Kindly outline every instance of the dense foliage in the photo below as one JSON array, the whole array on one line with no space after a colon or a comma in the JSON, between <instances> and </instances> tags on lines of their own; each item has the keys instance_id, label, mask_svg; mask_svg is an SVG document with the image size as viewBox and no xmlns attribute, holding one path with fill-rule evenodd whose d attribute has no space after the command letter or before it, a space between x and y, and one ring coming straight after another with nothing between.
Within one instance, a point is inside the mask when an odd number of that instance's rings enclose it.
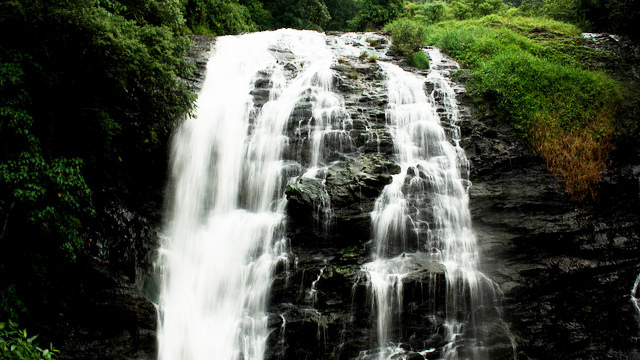
<instances>
[{"instance_id":1,"label":"dense foliage","mask_svg":"<svg viewBox=\"0 0 640 360\"><path fill-rule=\"evenodd\" d=\"M387 28L391 33L391 50L395 51L401 55L409 56L420 50L423 46L426 34L424 26L416 22L406 18L402 18L389 24Z\"/></svg>"},{"instance_id":2,"label":"dense foliage","mask_svg":"<svg viewBox=\"0 0 640 360\"><path fill-rule=\"evenodd\" d=\"M0 237L17 236L16 231L31 229L35 238L43 236L53 239L72 255L81 247L81 224L93 216L92 191L118 185L121 175L140 165L131 163L138 154L143 154L158 145L159 136L166 136L176 119L191 108L193 96L176 77L189 71L182 57L190 41L176 34L182 23L174 19L179 12L164 19L152 10L128 7L126 2L76 1L33 1L2 2L0 29L6 34L21 28L11 36L5 36L0 44L0 72L2 76L0 91L3 121L0 130L3 148L0 158L0 212L3 226ZM108 174L102 171L108 165Z\"/></svg>"},{"instance_id":3,"label":"dense foliage","mask_svg":"<svg viewBox=\"0 0 640 360\"><path fill-rule=\"evenodd\" d=\"M250 31L276 29L284 27L298 29L327 30L347 30L347 23L359 13L362 0L304 0L300 1L286 0L265 1L255 0L181 0L181 4L186 20L188 31L218 35L237 34Z\"/></svg>"},{"instance_id":4,"label":"dense foliage","mask_svg":"<svg viewBox=\"0 0 640 360\"><path fill-rule=\"evenodd\" d=\"M58 351L51 345L47 348L41 348L36 341L38 335L32 336L28 336L27 329L20 329L17 324L12 321L5 322L0 322L0 358L7 360L49 360L56 359Z\"/></svg>"},{"instance_id":5,"label":"dense foliage","mask_svg":"<svg viewBox=\"0 0 640 360\"><path fill-rule=\"evenodd\" d=\"M383 26L387 23L393 20L402 14L404 5L404 1L400 0L360 0L360 9L358 13L349 23L352 28L356 30L375 29L381 28Z\"/></svg>"},{"instance_id":6,"label":"dense foliage","mask_svg":"<svg viewBox=\"0 0 640 360\"><path fill-rule=\"evenodd\" d=\"M636 21L640 15L640 8L636 0L524 0L517 4L521 10L528 15L541 16L545 16L557 20L571 23L580 27L583 31L598 32L608 32L618 34L622 34L638 38L640 37L640 27L638 27Z\"/></svg>"},{"instance_id":7,"label":"dense foliage","mask_svg":"<svg viewBox=\"0 0 640 360\"><path fill-rule=\"evenodd\" d=\"M184 24L179 1L97 0L17 0L0 2L0 53L0 294L0 321L24 319L28 325L31 309L42 306L56 289L53 279L46 275L87 255L88 240L86 233L93 227L99 205L111 199L132 197L131 202L139 201L145 185L163 182L166 144L171 130L177 120L192 109L194 96L178 77L188 75L191 70L184 57L191 41L181 34ZM3 340L26 354L31 340L22 341L6 329Z\"/></svg>"}]
</instances>

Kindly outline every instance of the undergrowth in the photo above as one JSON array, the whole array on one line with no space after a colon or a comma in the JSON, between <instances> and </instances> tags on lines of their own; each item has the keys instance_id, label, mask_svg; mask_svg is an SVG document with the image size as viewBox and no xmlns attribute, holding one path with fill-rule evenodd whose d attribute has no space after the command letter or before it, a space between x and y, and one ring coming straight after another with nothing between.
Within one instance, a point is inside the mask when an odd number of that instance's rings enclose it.
<instances>
[{"instance_id":1,"label":"undergrowth","mask_svg":"<svg viewBox=\"0 0 640 360\"><path fill-rule=\"evenodd\" d=\"M26 329L20 329L17 324L10 320L7 322L0 322L0 358L7 360L52 360L57 359L58 350L54 349L52 345L48 348L40 348L35 341L38 335L32 336L28 336Z\"/></svg>"},{"instance_id":2,"label":"undergrowth","mask_svg":"<svg viewBox=\"0 0 640 360\"><path fill-rule=\"evenodd\" d=\"M553 174L564 182L571 197L576 200L594 199L601 172L605 169L614 129L614 119L622 96L620 86L600 70L601 64L609 55L585 46L586 40L580 37L579 30L571 25L547 19L510 16L491 15L479 19L441 22L430 26L427 31L426 42L443 50L473 72L469 85L472 90L482 95L486 99L495 99L499 110L504 113L519 136L528 141L531 147L545 160Z\"/></svg>"},{"instance_id":3,"label":"undergrowth","mask_svg":"<svg viewBox=\"0 0 640 360\"><path fill-rule=\"evenodd\" d=\"M421 69L428 69L430 65L429 60L426 54L422 51L419 51L414 53L409 57L409 61L411 65L412 66Z\"/></svg>"}]
</instances>

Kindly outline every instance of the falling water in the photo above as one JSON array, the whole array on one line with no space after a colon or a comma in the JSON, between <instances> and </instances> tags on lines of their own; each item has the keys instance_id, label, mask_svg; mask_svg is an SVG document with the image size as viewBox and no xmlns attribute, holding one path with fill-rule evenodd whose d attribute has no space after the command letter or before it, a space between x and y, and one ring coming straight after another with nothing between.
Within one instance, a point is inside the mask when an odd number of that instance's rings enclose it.
<instances>
[{"instance_id":1,"label":"falling water","mask_svg":"<svg viewBox=\"0 0 640 360\"><path fill-rule=\"evenodd\" d=\"M197 114L184 122L174 136L171 159L171 199L165 227L160 259L163 281L159 304L159 360L229 359L263 359L267 334L266 304L272 274L276 265L287 258L287 243L284 232L285 187L299 172L300 167L283 160L290 142L285 133L291 113L298 102L327 88L327 75L332 57L321 34L288 30L231 37L221 37L216 40L215 51L207 67L207 76L197 104ZM335 103L325 97L320 99L320 112L334 108ZM256 95L264 95L266 87L268 97L260 108ZM331 124L317 124L325 130L332 130ZM311 164L318 166L320 157L314 156Z\"/></svg>"},{"instance_id":2,"label":"falling water","mask_svg":"<svg viewBox=\"0 0 640 360\"><path fill-rule=\"evenodd\" d=\"M633 305L636 312L636 318L638 325L639 329L640 327L640 294L639 290L640 286L640 274L637 276L630 294L630 299Z\"/></svg>"},{"instance_id":3,"label":"falling water","mask_svg":"<svg viewBox=\"0 0 640 360\"><path fill-rule=\"evenodd\" d=\"M173 136L171 160L170 196L159 261L163 278L159 303L159 360L263 360L269 331L267 323L267 300L275 269L290 258L285 230L286 187L297 182L324 185L329 166L336 160L346 161L357 153L351 134L354 127L342 97L333 91L334 74L331 68L334 58L325 35L306 31L282 30L218 38L207 68L207 76L198 100L196 115L186 119ZM459 143L458 114L454 91L442 75L440 53L431 50L432 70L426 79L436 87L432 94L425 93L425 80L394 65L379 62L387 77L389 104L386 115L388 132L392 135L400 171L377 199L372 216L374 246L373 261L363 266L368 276L376 315L379 359L399 359L403 357L402 334L395 333L393 325L402 319L404 280L412 270L432 269L431 279L446 277L446 313L442 323L445 346L437 351L446 359L485 357L486 320L497 313L495 285L478 270L479 257L468 208L468 164ZM361 37L348 35L333 44L343 44L342 56L356 56L364 42ZM316 206L326 226L332 217L329 196ZM314 307L321 272L309 291L309 305ZM318 325L318 338L327 339L326 328ZM436 349L412 349L425 357ZM287 320L283 315L279 333L285 335Z\"/></svg>"},{"instance_id":4,"label":"falling water","mask_svg":"<svg viewBox=\"0 0 640 360\"><path fill-rule=\"evenodd\" d=\"M434 273L443 268L446 281L446 314L443 320L445 346L439 351L443 359L480 359L488 357L484 343L488 331L485 323L489 317L500 324L497 303L498 287L478 270L479 255L468 206L468 164L463 150L459 145L458 113L454 90L442 75L443 66L442 57L438 50L431 48L428 52L431 59L431 74L425 79L408 72L393 64L380 63L386 73L389 102L386 116L388 129L394 141L396 158L402 169L385 188L377 200L372 215L374 251L373 261L363 266L369 277L369 285L373 300L373 313L377 315L378 359L400 359L403 352L399 345L403 335L392 330L402 319L403 279L420 264L431 263ZM425 92L425 80L433 84L435 89L430 95ZM422 353L431 352L435 349L412 349Z\"/></svg>"}]
</instances>

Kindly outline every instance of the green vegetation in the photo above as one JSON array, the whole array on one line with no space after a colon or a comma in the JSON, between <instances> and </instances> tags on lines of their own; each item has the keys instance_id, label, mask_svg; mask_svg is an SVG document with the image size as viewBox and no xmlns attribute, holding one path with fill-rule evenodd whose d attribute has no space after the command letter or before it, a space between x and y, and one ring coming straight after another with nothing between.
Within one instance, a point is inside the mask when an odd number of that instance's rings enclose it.
<instances>
[{"instance_id":1,"label":"green vegetation","mask_svg":"<svg viewBox=\"0 0 640 360\"><path fill-rule=\"evenodd\" d=\"M577 29L570 25L551 20L514 16L491 15L479 19L442 22L430 27L426 43L439 47L473 71L470 87L486 99L493 99L518 134L529 142L533 149L546 160L552 172L565 182L568 191L574 199L594 198L599 177L606 164L616 111L622 94L616 83L603 73L597 71L597 65L604 54L587 48Z\"/></svg>"},{"instance_id":2,"label":"green vegetation","mask_svg":"<svg viewBox=\"0 0 640 360\"><path fill-rule=\"evenodd\" d=\"M395 51L399 54L405 56L410 56L423 47L425 39L425 27L415 21L405 18L401 18L387 25L385 28L391 32L391 50Z\"/></svg>"},{"instance_id":3,"label":"green vegetation","mask_svg":"<svg viewBox=\"0 0 640 360\"><path fill-rule=\"evenodd\" d=\"M360 8L358 0L304 0L300 1L288 0L263 1L255 0L181 0L181 5L186 21L186 26L190 32L218 35L225 35L262 30L282 28L308 29L317 30L346 30L348 21L357 15Z\"/></svg>"},{"instance_id":4,"label":"green vegetation","mask_svg":"<svg viewBox=\"0 0 640 360\"><path fill-rule=\"evenodd\" d=\"M16 323L9 321L7 322L0 322L0 358L8 360L51 360L57 358L58 350L54 349L52 345L48 348L43 349L39 347L36 341L37 335L30 337L28 335L26 329L20 329Z\"/></svg>"},{"instance_id":5,"label":"green vegetation","mask_svg":"<svg viewBox=\"0 0 640 360\"><path fill-rule=\"evenodd\" d=\"M404 0L358 0L359 7L359 11L355 17L347 23L354 30L365 30L378 29L382 27L387 23L393 20L402 14L404 10Z\"/></svg>"},{"instance_id":6,"label":"green vegetation","mask_svg":"<svg viewBox=\"0 0 640 360\"><path fill-rule=\"evenodd\" d=\"M407 2L401 15L384 27L391 32L392 49L407 57L412 65L418 67L429 66L418 50L426 44L439 47L471 71L468 86L476 96L479 104L488 101L494 103L517 134L545 159L551 171L564 182L571 197L578 200L595 197L599 177L606 165L617 110L623 96L621 86L604 73L601 64L612 61L611 55L588 47L577 26L590 30L614 29L601 26L602 18L619 20L622 25L616 28L629 35L636 35L628 26L637 16L637 10L631 10L629 2L552 0L530 0L505 2L518 8L511 8L500 0L429 0L422 2Z\"/></svg>"},{"instance_id":7,"label":"green vegetation","mask_svg":"<svg viewBox=\"0 0 640 360\"><path fill-rule=\"evenodd\" d=\"M0 2L0 32L12 35L0 38L0 242L0 293L2 297L0 321L28 319L36 314L26 310L41 306L57 291L49 274L88 257L87 233L97 219L99 206L109 200L121 199L140 204L140 194L148 194L149 184L163 184L166 147L171 130L180 117L191 111L195 97L178 77L187 77L192 70L183 58L191 42L182 33L184 21L178 0L164 1L27 0Z\"/></svg>"},{"instance_id":8,"label":"green vegetation","mask_svg":"<svg viewBox=\"0 0 640 360\"><path fill-rule=\"evenodd\" d=\"M143 165L148 153L160 146L160 139L166 139L177 118L190 110L194 97L176 75L186 75L190 70L183 58L190 41L176 33L181 26L179 13L159 18L163 14L147 13L115 1L106 2L108 6L96 1L59 1L2 2L0 29L6 33L22 29L12 37L4 37L0 45L0 107L3 120L0 130L3 150L0 156L0 239L18 236L53 241L71 257L81 251L82 243L81 228L94 216L93 191L119 185L122 173L140 174L135 169ZM17 235L29 228L29 234ZM103 172L106 165L110 168L109 173Z\"/></svg>"},{"instance_id":9,"label":"green vegetation","mask_svg":"<svg viewBox=\"0 0 640 360\"><path fill-rule=\"evenodd\" d=\"M0 343L3 358L11 358L14 350L47 358L12 321L38 316L28 310L50 300L47 293L57 291L44 274L60 265L66 269L90 258L89 236L105 203L115 198L135 207L144 201L149 188L163 184L166 167L166 148L170 132L178 120L192 110L195 97L181 78L188 78L192 70L183 58L191 43L185 34L196 33L223 35L284 27L321 30L389 29L394 49L418 68L430 67L421 46L436 45L470 69L469 87L483 102L492 101L517 134L547 161L551 170L566 183L570 194L577 199L592 197L607 159L621 89L599 68L607 54L587 48L579 30L612 31L635 36L638 11L631 0L512 0L519 8L509 8L498 0L428 0L412 2L393 0L11 0L0 2L0 31L8 36L0 37L0 238L0 320L2 324ZM361 61L377 61L375 56L363 53ZM347 77L359 79L355 69ZM377 40L368 40L375 47Z\"/></svg>"},{"instance_id":10,"label":"green vegetation","mask_svg":"<svg viewBox=\"0 0 640 360\"><path fill-rule=\"evenodd\" d=\"M411 66L421 69L428 69L430 65L429 60L426 54L422 51L417 51L410 56L409 59Z\"/></svg>"},{"instance_id":11,"label":"green vegetation","mask_svg":"<svg viewBox=\"0 0 640 360\"><path fill-rule=\"evenodd\" d=\"M244 5L235 0L224 0L220 1L206 0L195 0L182 4L187 26L195 32L217 35L238 34L238 33L254 31L260 29L256 22L261 22L267 27L271 22L270 15L262 8L262 4L257 1L250 2Z\"/></svg>"},{"instance_id":12,"label":"green vegetation","mask_svg":"<svg viewBox=\"0 0 640 360\"><path fill-rule=\"evenodd\" d=\"M569 0L525 0L523 1L509 1L525 14L532 16L541 16L574 24L580 27L583 31L592 32L606 32L630 36L640 38L640 33L637 23L640 13L637 1L631 0L585 0L581 1Z\"/></svg>"},{"instance_id":13,"label":"green vegetation","mask_svg":"<svg viewBox=\"0 0 640 360\"><path fill-rule=\"evenodd\" d=\"M425 41L426 31L426 27L418 21L406 18L400 18L388 24L385 28L391 32L391 50L396 51L398 54L406 57L411 65L417 68L424 69L429 68L429 61L426 55L421 50Z\"/></svg>"}]
</instances>

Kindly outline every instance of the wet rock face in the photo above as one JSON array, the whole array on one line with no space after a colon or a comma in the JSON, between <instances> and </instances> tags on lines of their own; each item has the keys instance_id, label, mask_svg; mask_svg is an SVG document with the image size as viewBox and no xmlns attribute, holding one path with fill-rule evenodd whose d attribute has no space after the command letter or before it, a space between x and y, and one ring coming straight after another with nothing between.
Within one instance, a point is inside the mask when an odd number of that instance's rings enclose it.
<instances>
[{"instance_id":1,"label":"wet rock face","mask_svg":"<svg viewBox=\"0 0 640 360\"><path fill-rule=\"evenodd\" d=\"M69 278L60 286L64 286L69 296L57 310L57 319L52 340L55 347L61 350L60 359L150 359L155 359L157 355L156 342L156 328L157 316L155 306L147 299L142 296L130 278L116 273L105 265L86 265L81 274L70 274Z\"/></svg>"},{"instance_id":2,"label":"wet rock face","mask_svg":"<svg viewBox=\"0 0 640 360\"><path fill-rule=\"evenodd\" d=\"M638 186L640 154L632 139L638 137L637 130L616 135L621 148L614 148L610 166L603 176L599 201L591 204L575 204L570 201L561 183L549 174L543 162L513 135L507 123L491 110L477 114L468 95L460 95L461 117L459 124L464 148L471 166L470 204L476 236L481 247L482 271L499 285L502 292L503 317L514 335L519 359L639 359L637 339L640 332L629 294L640 269L640 190ZM380 82L381 74L374 64L350 59L334 65L336 88L345 99L348 111L353 120L353 135L359 151L356 155L330 165L324 183L302 180L288 188L291 249L298 265L286 275L280 274L274 284L272 314L282 314L282 319L274 320L275 328L269 343L269 359L312 358L355 358L358 349L375 348L375 325L360 266L370 259L370 213L377 195L388 181L384 173L393 174L393 144L385 128L384 118L387 100ZM410 349L443 346L437 319L422 319L421 314L431 313L424 306L443 306L436 301L444 294L444 280L436 270L406 278L402 328L416 340L405 345ZM328 235L319 236L308 224L320 221L322 217L311 215L319 202L330 204L333 210ZM488 350L491 359L512 359L512 349L509 344L498 343ZM621 129L638 129L630 125L638 118L631 110ZM439 353L426 354L426 358L437 358ZM354 164L373 162L359 169Z\"/></svg>"},{"instance_id":3,"label":"wet rock face","mask_svg":"<svg viewBox=\"0 0 640 360\"><path fill-rule=\"evenodd\" d=\"M637 150L621 152L614 149L609 167L603 177L599 200L590 204L577 204L570 201L561 184L548 173L541 160L535 156L505 128L500 118L489 112L472 116L462 126L462 144L471 163L470 205L476 233L484 261L483 272L499 284L504 294L503 300L505 321L509 323L518 342L518 359L593 359L634 359L639 357L637 339L640 333L629 294L640 269L639 239L640 219L637 177L632 170L640 163ZM633 133L618 133L618 138L638 137Z\"/></svg>"},{"instance_id":4,"label":"wet rock face","mask_svg":"<svg viewBox=\"0 0 640 360\"><path fill-rule=\"evenodd\" d=\"M299 235L294 236L294 242L308 243L312 239L319 237L325 237L325 241L340 242L347 244L357 244L368 240L370 228L370 214L376 199L384 187L391 182L391 175L399 173L400 168L396 163L377 154L363 154L348 161L337 161L329 166L324 180L303 177L286 189L288 213L290 218L288 223L289 233L299 233L309 228L309 224L320 225L324 222L329 222L330 230L329 234L319 231L317 227L303 237ZM330 215L322 212L328 208L332 209Z\"/></svg>"},{"instance_id":5,"label":"wet rock face","mask_svg":"<svg viewBox=\"0 0 640 360\"><path fill-rule=\"evenodd\" d=\"M185 80L190 85L194 92L199 91L202 87L206 73L206 68L210 52L213 46L215 39L213 36L207 35L191 35L190 38L193 42L193 46L188 51L187 61L194 65L194 69L193 76Z\"/></svg>"},{"instance_id":6,"label":"wet rock face","mask_svg":"<svg viewBox=\"0 0 640 360\"><path fill-rule=\"evenodd\" d=\"M640 359L637 341L640 331L629 295L636 276L640 271L640 199L638 185L640 157L637 145L637 131L619 135L623 147L614 150L611 164L603 177L601 202L585 205L571 204L561 185L546 170L540 159L510 133L509 127L493 112L476 113L469 98L460 94L462 145L471 164L470 208L481 253L482 271L498 284L503 294L503 315L518 343L518 359ZM361 266L371 260L370 213L380 192L400 170L393 158L393 142L386 128L385 115L388 100L385 94L383 75L379 65L354 56L346 56L333 64L333 85L343 99L351 122L347 132L353 141L347 152L322 154L330 162L322 179L300 177L286 188L289 239L292 258L287 266L278 267L273 281L268 311L270 332L265 359L357 359L361 350L377 348L375 321ZM90 266L74 291L82 296L69 303L59 324L57 344L65 350L64 359L156 359L155 307L135 289L132 263L144 259L139 252L129 252L126 244L111 251L122 262L119 266L130 278L100 267ZM441 348L444 344L442 322L446 281L442 266L427 259L415 259L415 270L403 279L403 314L395 313L394 333L402 332L408 349ZM300 164L309 165L310 153L298 150L309 148L308 130L299 126L313 117L311 97L297 104L287 125L291 142L287 155L291 174L301 174ZM257 74L252 94L256 111L268 100L273 88L270 71ZM193 56L199 70L194 77L196 89L204 77L207 50L212 44L204 40ZM511 346L496 342L488 351L491 359L513 359ZM289 63L286 76L292 78L299 69L285 49L271 49L278 60ZM113 212L114 223L145 225L125 212ZM424 354L405 352L405 359L439 359L439 350ZM137 244L138 235L127 232L128 242ZM427 82L425 91L434 90Z\"/></svg>"}]
</instances>

